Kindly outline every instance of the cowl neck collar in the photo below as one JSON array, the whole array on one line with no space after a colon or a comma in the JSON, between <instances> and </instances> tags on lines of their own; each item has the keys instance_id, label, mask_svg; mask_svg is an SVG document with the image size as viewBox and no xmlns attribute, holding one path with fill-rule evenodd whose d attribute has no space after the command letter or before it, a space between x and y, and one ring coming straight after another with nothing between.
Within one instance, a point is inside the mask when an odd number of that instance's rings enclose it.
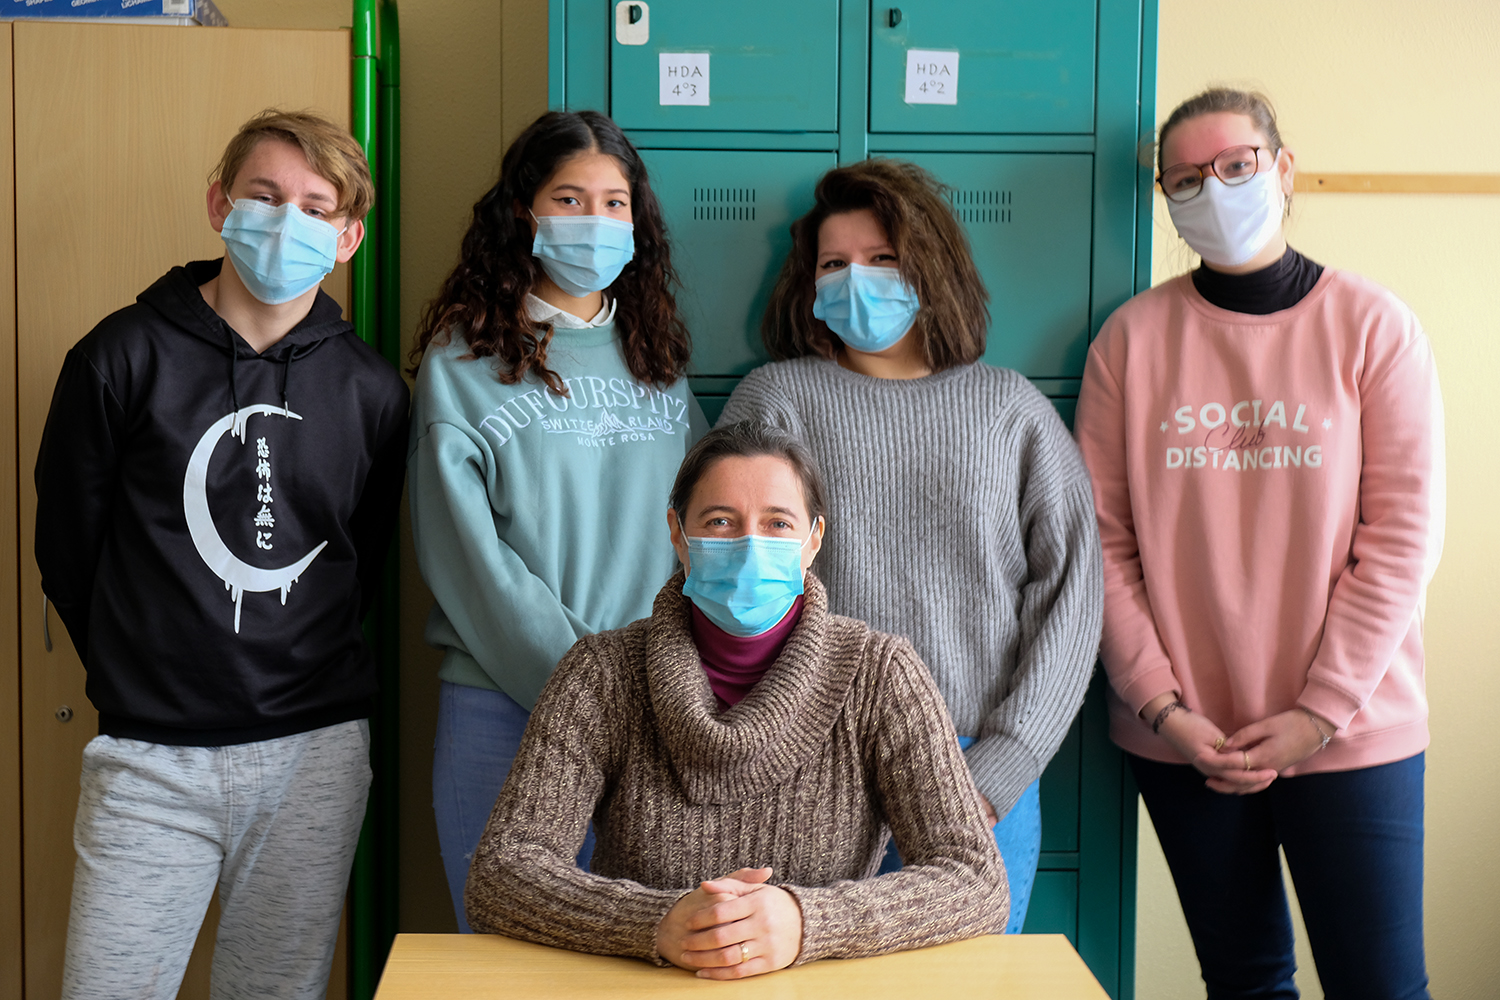
<instances>
[{"instance_id":1,"label":"cowl neck collar","mask_svg":"<svg viewBox=\"0 0 1500 1000\"><path fill-rule=\"evenodd\" d=\"M648 633L646 676L662 742L686 796L694 804L740 802L784 781L808 761L820 757L849 695L869 632L857 622L829 615L825 588L811 572L806 573L803 613L780 655L758 684L739 702L721 714L690 632L690 600L681 593L685 575L680 570L656 598Z\"/></svg>"}]
</instances>

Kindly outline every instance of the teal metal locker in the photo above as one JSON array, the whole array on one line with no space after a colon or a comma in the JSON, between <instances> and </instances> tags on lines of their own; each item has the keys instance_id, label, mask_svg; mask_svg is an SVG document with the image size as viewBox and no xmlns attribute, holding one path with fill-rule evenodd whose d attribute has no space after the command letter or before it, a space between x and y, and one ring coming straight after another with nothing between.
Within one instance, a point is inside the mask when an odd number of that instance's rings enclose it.
<instances>
[{"instance_id":1,"label":"teal metal locker","mask_svg":"<svg viewBox=\"0 0 1500 1000\"><path fill-rule=\"evenodd\" d=\"M751 4L689 0L549 0L549 104L555 108L602 110L616 119L643 153L664 209L683 286L680 300L694 338L693 387L712 421L739 378L766 360L759 336L760 317L790 240L787 224L809 208L816 178L835 164L888 155L917 162L944 181L991 296L992 321L985 361L1017 369L1033 379L1070 424L1088 344L1110 312L1149 282L1152 172L1137 161L1137 143L1153 131L1157 0L766 0ZM1025 930L1066 933L1111 997L1133 997L1136 795L1121 754L1108 740L1102 673L1096 675L1081 715L1042 779L1043 853Z\"/></svg>"}]
</instances>

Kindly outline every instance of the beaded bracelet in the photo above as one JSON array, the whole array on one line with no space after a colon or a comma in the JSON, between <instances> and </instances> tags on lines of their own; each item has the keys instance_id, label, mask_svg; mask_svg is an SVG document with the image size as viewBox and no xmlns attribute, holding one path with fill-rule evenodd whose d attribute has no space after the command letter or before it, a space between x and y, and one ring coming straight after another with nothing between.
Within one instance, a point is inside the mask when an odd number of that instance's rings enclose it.
<instances>
[{"instance_id":1,"label":"beaded bracelet","mask_svg":"<svg viewBox=\"0 0 1500 1000\"><path fill-rule=\"evenodd\" d=\"M1153 733L1159 735L1160 728L1170 714L1174 711L1178 709L1188 710L1186 706L1179 701L1174 700L1163 707L1156 716L1151 726Z\"/></svg>"},{"instance_id":2,"label":"beaded bracelet","mask_svg":"<svg viewBox=\"0 0 1500 1000\"><path fill-rule=\"evenodd\" d=\"M1318 719L1311 711L1302 706L1298 706L1308 717L1321 738L1321 743L1318 751L1327 747L1332 737L1324 732Z\"/></svg>"}]
</instances>

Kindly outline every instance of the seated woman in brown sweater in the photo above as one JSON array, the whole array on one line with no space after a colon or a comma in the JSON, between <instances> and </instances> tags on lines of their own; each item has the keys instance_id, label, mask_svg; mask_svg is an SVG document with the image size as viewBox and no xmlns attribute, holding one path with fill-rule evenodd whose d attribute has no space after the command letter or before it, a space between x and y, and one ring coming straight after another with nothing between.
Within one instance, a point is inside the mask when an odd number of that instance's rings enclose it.
<instances>
[{"instance_id":1,"label":"seated woman in brown sweater","mask_svg":"<svg viewBox=\"0 0 1500 1000\"><path fill-rule=\"evenodd\" d=\"M680 559L686 567L659 592L650 618L581 639L563 659L538 700L516 759L472 862L465 896L472 928L585 952L645 958L712 978L740 978L822 958L869 956L1004 931L1009 902L1005 872L940 695L907 641L828 612L824 589L808 569L823 543L824 491L812 458L795 437L749 422L716 429L690 450L674 484L667 520ZM903 870L875 877L891 834L906 864ZM597 839L590 872L574 861L591 819Z\"/></svg>"}]
</instances>

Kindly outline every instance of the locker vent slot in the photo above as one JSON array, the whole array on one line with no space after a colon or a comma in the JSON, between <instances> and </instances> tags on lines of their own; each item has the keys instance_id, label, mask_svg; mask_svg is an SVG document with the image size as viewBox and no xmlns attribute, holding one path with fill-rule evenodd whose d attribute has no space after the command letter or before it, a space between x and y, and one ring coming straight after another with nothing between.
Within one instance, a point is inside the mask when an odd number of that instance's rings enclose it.
<instances>
[{"instance_id":1,"label":"locker vent slot","mask_svg":"<svg viewBox=\"0 0 1500 1000\"><path fill-rule=\"evenodd\" d=\"M957 218L964 223L1011 223L1012 191L1005 190L951 189L945 194Z\"/></svg>"},{"instance_id":2,"label":"locker vent slot","mask_svg":"<svg viewBox=\"0 0 1500 1000\"><path fill-rule=\"evenodd\" d=\"M756 193L755 188L736 188L704 187L693 189L693 219L704 221L754 221L756 217L755 211Z\"/></svg>"}]
</instances>

